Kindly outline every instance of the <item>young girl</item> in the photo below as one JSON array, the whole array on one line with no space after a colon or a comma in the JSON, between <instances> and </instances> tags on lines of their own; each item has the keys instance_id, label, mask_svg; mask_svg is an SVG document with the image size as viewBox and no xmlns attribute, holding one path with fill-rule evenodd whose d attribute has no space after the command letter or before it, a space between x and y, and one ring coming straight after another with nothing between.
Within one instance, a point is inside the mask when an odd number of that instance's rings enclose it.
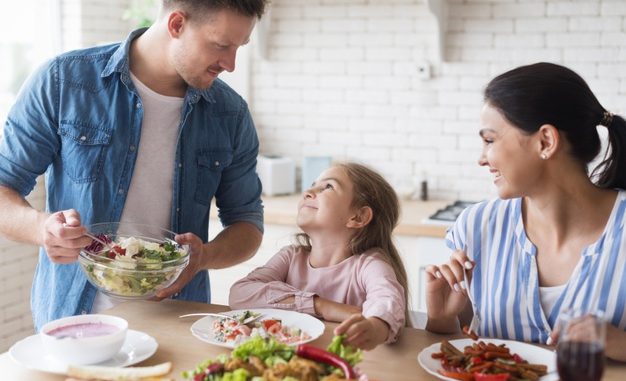
<instances>
[{"instance_id":1,"label":"young girl","mask_svg":"<svg viewBox=\"0 0 626 381\"><path fill-rule=\"evenodd\" d=\"M230 293L230 306L237 309L256 307L290 309L315 315L329 321L343 322L335 329L335 334L346 334L349 344L365 349L371 349L381 343L395 342L405 321L407 298L407 274L392 240L392 232L399 219L399 203L394 190L379 174L361 164L345 163L335 165L322 173L310 189L306 190L298 206L297 223L304 233L297 235L299 244L283 248L265 266L258 268L232 286Z\"/></svg>"}]
</instances>

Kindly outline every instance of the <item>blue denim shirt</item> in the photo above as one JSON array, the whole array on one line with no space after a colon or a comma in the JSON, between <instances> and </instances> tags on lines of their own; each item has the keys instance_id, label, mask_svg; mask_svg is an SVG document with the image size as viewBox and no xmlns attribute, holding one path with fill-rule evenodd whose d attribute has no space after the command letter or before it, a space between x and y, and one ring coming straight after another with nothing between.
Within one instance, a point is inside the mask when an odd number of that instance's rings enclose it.
<instances>
[{"instance_id":1,"label":"blue denim shirt","mask_svg":"<svg viewBox=\"0 0 626 381\"><path fill-rule=\"evenodd\" d=\"M137 30L130 34L126 42L65 53L50 61L33 74L22 90L5 123L3 140L0 144L0 184L12 188L24 196L32 191L37 177L45 172L47 211L52 212L74 208L80 213L83 224L120 220L137 155L143 113L141 100L130 78L129 67L129 49L131 41L145 30ZM225 226L245 220L263 230L263 210L260 198L261 186L255 171L259 142L246 102L222 81L217 80L206 90L188 88L183 105L176 152L170 229L176 232L192 232L207 242L211 200L215 197L221 221ZM90 312L97 289L88 283L78 264L60 265L51 262L42 247L40 252L31 295L31 305L35 327L38 331L45 322L64 316ZM175 298L210 303L210 287L207 271L201 271Z\"/></svg>"}]
</instances>

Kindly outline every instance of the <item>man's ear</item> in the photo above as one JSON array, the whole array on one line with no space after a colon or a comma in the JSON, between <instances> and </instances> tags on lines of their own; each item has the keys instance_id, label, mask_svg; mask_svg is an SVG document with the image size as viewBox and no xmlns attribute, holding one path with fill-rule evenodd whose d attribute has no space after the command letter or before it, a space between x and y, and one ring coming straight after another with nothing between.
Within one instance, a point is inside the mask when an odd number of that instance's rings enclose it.
<instances>
[{"instance_id":1,"label":"man's ear","mask_svg":"<svg viewBox=\"0 0 626 381\"><path fill-rule=\"evenodd\" d=\"M548 124L543 124L537 132L538 142L538 150L537 154L541 159L545 160L553 156L558 150L561 144L560 136L560 132L555 126Z\"/></svg>"},{"instance_id":2,"label":"man's ear","mask_svg":"<svg viewBox=\"0 0 626 381\"><path fill-rule=\"evenodd\" d=\"M372 209L368 206L363 206L357 210L355 214L350 218L346 226L350 228L361 228L369 224L373 217L373 213Z\"/></svg>"},{"instance_id":3,"label":"man's ear","mask_svg":"<svg viewBox=\"0 0 626 381\"><path fill-rule=\"evenodd\" d=\"M167 26L168 32L172 38L178 38L182 33L184 25L187 21L187 17L185 13L181 10L177 10L170 13L167 20Z\"/></svg>"}]
</instances>

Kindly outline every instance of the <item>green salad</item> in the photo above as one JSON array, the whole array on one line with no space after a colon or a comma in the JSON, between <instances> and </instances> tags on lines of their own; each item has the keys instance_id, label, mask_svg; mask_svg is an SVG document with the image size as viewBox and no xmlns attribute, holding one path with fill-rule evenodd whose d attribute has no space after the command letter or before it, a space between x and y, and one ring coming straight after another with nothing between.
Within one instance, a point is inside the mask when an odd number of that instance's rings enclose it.
<instances>
[{"instance_id":1,"label":"green salad","mask_svg":"<svg viewBox=\"0 0 626 381\"><path fill-rule=\"evenodd\" d=\"M223 354L214 359L205 360L198 364L195 369L183 372L183 378L195 381L266 381L271 380L292 381L303 380L336 381L350 379L366 379L364 375L360 375L352 369L362 358L362 351L344 344L345 335L335 336L326 350L306 344L302 344L294 348L286 344L281 343L272 337L266 338L256 336L236 347L230 355Z\"/></svg>"},{"instance_id":2,"label":"green salad","mask_svg":"<svg viewBox=\"0 0 626 381\"><path fill-rule=\"evenodd\" d=\"M173 241L153 242L134 237L119 238L114 242L105 237L101 236L99 238L109 243L109 249L103 249L102 245L97 243L88 246L85 250L88 254L79 258L91 282L104 292L118 297L133 297L148 296L172 283L180 273L187 263L188 251Z\"/></svg>"}]
</instances>

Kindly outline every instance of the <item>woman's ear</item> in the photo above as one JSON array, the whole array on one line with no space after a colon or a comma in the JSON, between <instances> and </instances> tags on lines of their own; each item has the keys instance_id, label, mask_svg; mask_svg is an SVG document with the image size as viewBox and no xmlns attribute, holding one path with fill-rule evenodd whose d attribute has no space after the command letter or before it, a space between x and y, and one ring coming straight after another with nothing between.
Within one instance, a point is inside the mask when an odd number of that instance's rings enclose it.
<instances>
[{"instance_id":1,"label":"woman's ear","mask_svg":"<svg viewBox=\"0 0 626 381\"><path fill-rule=\"evenodd\" d=\"M557 151L560 147L561 143L559 130L555 126L548 124L543 124L537 132L538 140L538 154L541 159L546 160L553 156Z\"/></svg>"},{"instance_id":2,"label":"woman's ear","mask_svg":"<svg viewBox=\"0 0 626 381\"><path fill-rule=\"evenodd\" d=\"M346 226L350 228L361 228L369 224L373 217L373 213L372 209L368 206L360 207L356 212L356 214L351 217L348 222Z\"/></svg>"}]
</instances>

